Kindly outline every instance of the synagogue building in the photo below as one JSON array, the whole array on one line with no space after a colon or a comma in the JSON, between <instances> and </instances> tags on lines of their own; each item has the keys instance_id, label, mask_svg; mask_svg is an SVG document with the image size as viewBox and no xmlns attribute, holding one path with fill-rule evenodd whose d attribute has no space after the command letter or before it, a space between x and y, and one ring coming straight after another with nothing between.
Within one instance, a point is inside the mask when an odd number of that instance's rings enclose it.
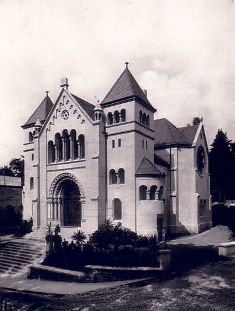
<instances>
[{"instance_id":1,"label":"synagogue building","mask_svg":"<svg viewBox=\"0 0 235 311\"><path fill-rule=\"evenodd\" d=\"M25 133L24 152L25 161L24 210L24 218L32 217L34 230L46 227L48 223L61 226L62 235L70 237L77 228L89 234L93 232L108 219L141 234L161 234L163 229L172 233L198 233L211 227L210 180L208 172L208 150L204 128L201 119L195 118L192 124L178 128L165 118L158 120L156 107L148 100L146 91L142 90L127 66L103 100L94 105L75 95L70 92L67 78L62 81L60 94L54 104L48 94L22 127Z\"/></svg>"}]
</instances>

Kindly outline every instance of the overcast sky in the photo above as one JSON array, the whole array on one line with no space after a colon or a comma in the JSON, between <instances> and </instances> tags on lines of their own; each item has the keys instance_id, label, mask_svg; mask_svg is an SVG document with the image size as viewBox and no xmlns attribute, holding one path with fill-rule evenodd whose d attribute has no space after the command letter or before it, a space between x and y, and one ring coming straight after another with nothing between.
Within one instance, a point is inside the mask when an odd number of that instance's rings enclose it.
<instances>
[{"instance_id":1,"label":"overcast sky","mask_svg":"<svg viewBox=\"0 0 235 311\"><path fill-rule=\"evenodd\" d=\"M22 155L23 131L20 126L24 124L45 96L45 91L49 90L51 99L55 102L60 90L60 79L68 76L71 92L93 103L98 97L101 101L124 69L124 62L128 61L130 69L142 88L148 89L148 98L158 111L154 118L166 117L177 126L183 126L191 122L194 116L203 117L209 144L210 145L219 127L228 133L229 138L235 140L235 3L231 0L203 0L123 1L89 1L49 0L45 1L15 0L0 0L0 104L1 108L0 119L0 165L6 164L14 157Z\"/></svg>"}]
</instances>

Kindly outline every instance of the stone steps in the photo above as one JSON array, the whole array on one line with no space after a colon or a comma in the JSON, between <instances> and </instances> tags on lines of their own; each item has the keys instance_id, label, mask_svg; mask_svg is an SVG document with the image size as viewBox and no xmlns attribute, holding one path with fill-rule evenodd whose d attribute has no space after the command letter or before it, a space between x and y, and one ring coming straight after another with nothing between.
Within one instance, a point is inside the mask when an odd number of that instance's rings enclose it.
<instances>
[{"instance_id":1,"label":"stone steps","mask_svg":"<svg viewBox=\"0 0 235 311\"><path fill-rule=\"evenodd\" d=\"M45 243L38 241L33 241L25 239L16 239L8 242L4 244L0 245L0 277L5 277L8 275L26 273L28 265L34 264L40 262L45 251Z\"/></svg>"}]
</instances>

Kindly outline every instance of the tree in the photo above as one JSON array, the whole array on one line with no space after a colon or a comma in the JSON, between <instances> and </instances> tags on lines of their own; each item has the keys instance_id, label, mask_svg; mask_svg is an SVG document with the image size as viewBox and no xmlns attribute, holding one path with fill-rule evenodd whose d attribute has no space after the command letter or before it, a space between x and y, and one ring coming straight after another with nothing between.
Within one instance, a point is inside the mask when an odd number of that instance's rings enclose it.
<instances>
[{"instance_id":1,"label":"tree","mask_svg":"<svg viewBox=\"0 0 235 311\"><path fill-rule=\"evenodd\" d=\"M13 171L14 175L14 176L19 177L23 177L24 175L24 160L21 158L14 158L10 161L9 166L12 171Z\"/></svg>"},{"instance_id":2,"label":"tree","mask_svg":"<svg viewBox=\"0 0 235 311\"><path fill-rule=\"evenodd\" d=\"M2 167L0 167L0 175L9 176L14 176L14 173L11 169L11 168L6 165Z\"/></svg>"},{"instance_id":3,"label":"tree","mask_svg":"<svg viewBox=\"0 0 235 311\"><path fill-rule=\"evenodd\" d=\"M214 201L218 201L222 202L230 198L234 195L233 191L234 185L233 177L234 171L234 164L233 157L231 149L231 140L229 140L226 133L224 133L222 129L219 129L214 140L212 144L212 148L209 155L209 169L211 176L211 192L213 196Z\"/></svg>"}]
</instances>

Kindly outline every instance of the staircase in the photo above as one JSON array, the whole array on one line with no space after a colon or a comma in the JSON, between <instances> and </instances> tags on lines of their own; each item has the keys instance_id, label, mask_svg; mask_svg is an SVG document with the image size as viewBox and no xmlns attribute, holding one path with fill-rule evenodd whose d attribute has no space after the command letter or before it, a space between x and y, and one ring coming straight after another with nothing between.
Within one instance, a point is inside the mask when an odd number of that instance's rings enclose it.
<instances>
[{"instance_id":1,"label":"staircase","mask_svg":"<svg viewBox=\"0 0 235 311\"><path fill-rule=\"evenodd\" d=\"M0 277L6 277L10 275L19 275L27 273L27 267L34 263L38 263L43 257L45 250L45 243L39 241L35 241L27 239L15 239L1 245L0 246Z\"/></svg>"},{"instance_id":2,"label":"staircase","mask_svg":"<svg viewBox=\"0 0 235 311\"><path fill-rule=\"evenodd\" d=\"M42 227L43 228L40 228L31 232L32 233L26 234L24 238L27 240L33 240L38 241L45 242L45 238L47 229Z\"/></svg>"}]
</instances>

